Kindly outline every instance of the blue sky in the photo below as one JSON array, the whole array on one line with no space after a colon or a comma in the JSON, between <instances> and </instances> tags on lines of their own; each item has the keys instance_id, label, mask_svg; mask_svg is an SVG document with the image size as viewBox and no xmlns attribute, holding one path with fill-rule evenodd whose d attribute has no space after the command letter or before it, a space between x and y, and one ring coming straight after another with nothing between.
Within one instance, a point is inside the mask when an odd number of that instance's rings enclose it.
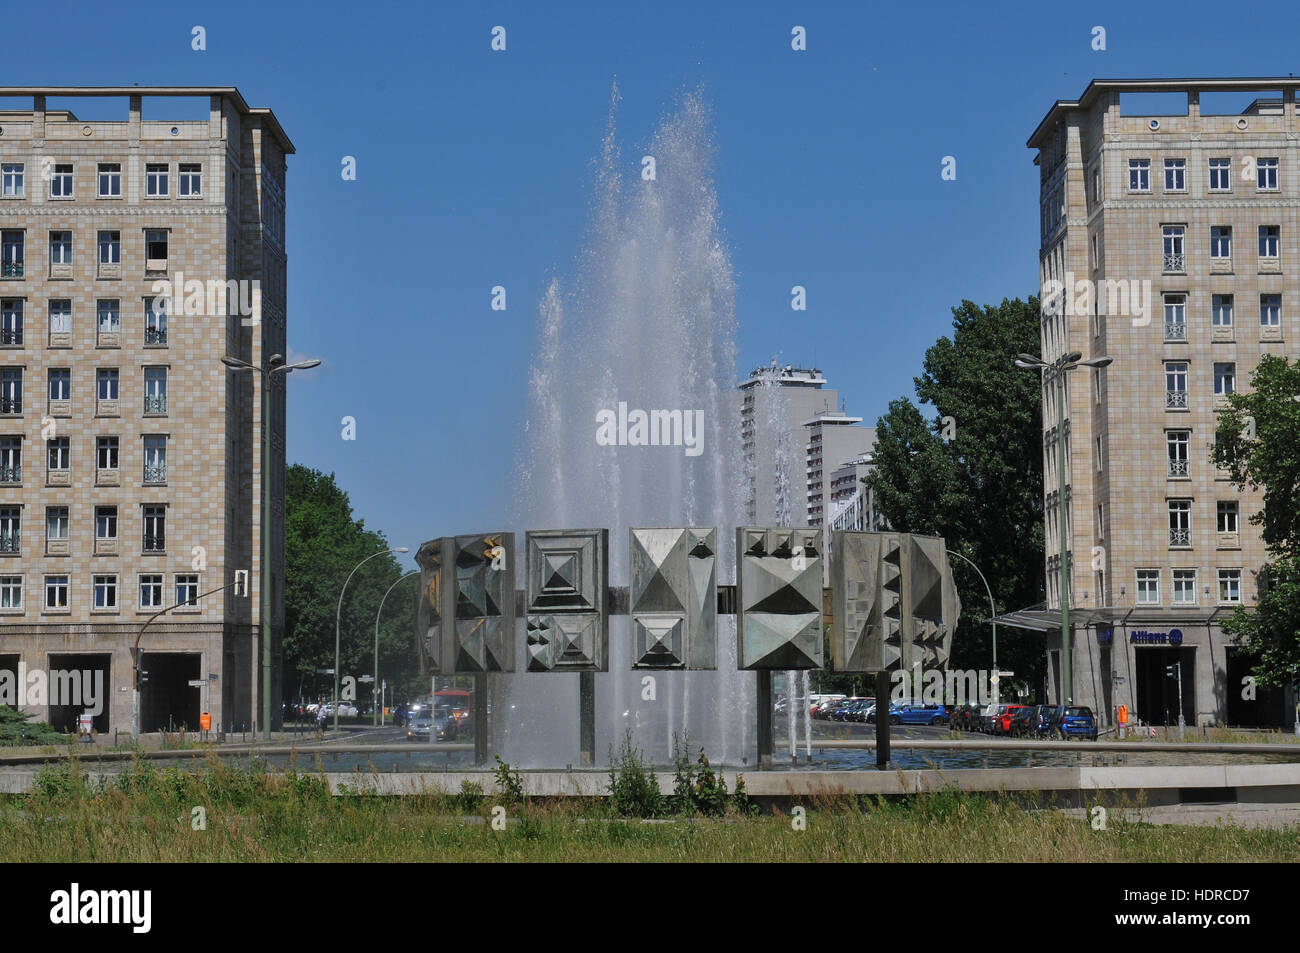
<instances>
[{"instance_id":1,"label":"blue sky","mask_svg":"<svg viewBox=\"0 0 1300 953\"><path fill-rule=\"evenodd\" d=\"M173 5L80 3L53 25L45 11L6 21L4 85L237 85L250 105L271 107L298 148L288 171L289 321L291 355L323 357L324 368L291 377L289 460L334 472L368 526L411 548L434 536L503 526L535 339L538 302L549 279L573 274L615 77L622 97L616 121L629 176L653 127L684 91L702 88L714 111L718 201L737 276L739 374L771 359L821 367L853 413L873 423L891 398L910 393L925 348L950 329L950 308L964 297L983 303L1030 294L1037 283L1037 176L1025 140L1054 100L1077 98L1092 77L1286 74L1295 68L1296 12L1275 3L1222 22L1223 4L1184 3L1173 17L1126 5L770 3L326 3ZM808 288L808 311L790 311L790 287ZM491 287L507 287L508 311L489 310ZM807 28L807 52L790 50L791 27ZM489 49L496 24L507 28L507 52ZM357 181L339 176L345 154L357 157ZM342 417L357 418L357 440L341 440ZM957 159L956 181L939 178L944 155ZM207 51L191 50L192 26L205 27ZM1095 24L1107 29L1105 52L1090 48Z\"/></svg>"}]
</instances>

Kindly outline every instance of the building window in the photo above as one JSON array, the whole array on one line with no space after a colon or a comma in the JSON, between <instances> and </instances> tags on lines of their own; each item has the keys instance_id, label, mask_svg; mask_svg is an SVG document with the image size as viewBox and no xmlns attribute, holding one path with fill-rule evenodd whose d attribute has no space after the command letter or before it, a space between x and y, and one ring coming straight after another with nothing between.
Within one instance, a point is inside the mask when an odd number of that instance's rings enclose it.
<instances>
[{"instance_id":1,"label":"building window","mask_svg":"<svg viewBox=\"0 0 1300 953\"><path fill-rule=\"evenodd\" d=\"M169 236L167 230L146 230L145 234L146 246L146 270L166 270L168 257L168 240Z\"/></svg>"},{"instance_id":2,"label":"building window","mask_svg":"<svg viewBox=\"0 0 1300 953\"><path fill-rule=\"evenodd\" d=\"M144 413L151 415L167 415L167 367L146 367L144 371L145 385L145 400Z\"/></svg>"},{"instance_id":3,"label":"building window","mask_svg":"<svg viewBox=\"0 0 1300 953\"><path fill-rule=\"evenodd\" d=\"M1104 456L1104 446L1102 438L1100 436L1095 439L1095 448L1096 470L1100 472L1105 468Z\"/></svg>"},{"instance_id":4,"label":"building window","mask_svg":"<svg viewBox=\"0 0 1300 953\"><path fill-rule=\"evenodd\" d=\"M1187 341L1186 316L1186 294L1164 294L1165 341Z\"/></svg>"},{"instance_id":5,"label":"building window","mask_svg":"<svg viewBox=\"0 0 1300 953\"><path fill-rule=\"evenodd\" d=\"M71 333L72 327L71 301L67 299L54 299L49 302L49 335L66 335Z\"/></svg>"},{"instance_id":6,"label":"building window","mask_svg":"<svg viewBox=\"0 0 1300 953\"><path fill-rule=\"evenodd\" d=\"M1214 294L1212 298L1212 327L1232 328L1233 323L1234 296L1230 294Z\"/></svg>"},{"instance_id":7,"label":"building window","mask_svg":"<svg viewBox=\"0 0 1300 953\"><path fill-rule=\"evenodd\" d=\"M5 197L21 197L25 194L24 175L24 163L4 163L0 168L0 193Z\"/></svg>"},{"instance_id":8,"label":"building window","mask_svg":"<svg viewBox=\"0 0 1300 953\"><path fill-rule=\"evenodd\" d=\"M166 548L166 526L165 505L145 505L142 510L143 516L143 552L163 552Z\"/></svg>"},{"instance_id":9,"label":"building window","mask_svg":"<svg viewBox=\"0 0 1300 953\"><path fill-rule=\"evenodd\" d=\"M2 299L0 303L0 344L7 346L19 346L23 344L24 332L23 299Z\"/></svg>"},{"instance_id":10,"label":"building window","mask_svg":"<svg viewBox=\"0 0 1300 953\"><path fill-rule=\"evenodd\" d=\"M158 574L142 574L140 578L140 609L159 609L164 608L163 601L163 576Z\"/></svg>"},{"instance_id":11,"label":"building window","mask_svg":"<svg viewBox=\"0 0 1300 953\"><path fill-rule=\"evenodd\" d=\"M0 371L0 413L8 415L21 415L23 408L23 368L6 368Z\"/></svg>"},{"instance_id":12,"label":"building window","mask_svg":"<svg viewBox=\"0 0 1300 953\"><path fill-rule=\"evenodd\" d=\"M1218 501L1217 506L1217 531L1221 534L1238 534L1239 505L1238 501Z\"/></svg>"},{"instance_id":13,"label":"building window","mask_svg":"<svg viewBox=\"0 0 1300 953\"><path fill-rule=\"evenodd\" d=\"M165 197L169 196L168 167L167 163L147 163L146 168L146 196L151 197Z\"/></svg>"},{"instance_id":14,"label":"building window","mask_svg":"<svg viewBox=\"0 0 1300 953\"><path fill-rule=\"evenodd\" d=\"M70 467L70 437L53 437L47 441L47 469L54 471L67 471Z\"/></svg>"},{"instance_id":15,"label":"building window","mask_svg":"<svg viewBox=\"0 0 1300 953\"><path fill-rule=\"evenodd\" d=\"M197 197L202 195L202 182L201 165L196 163L182 163L178 165L179 193L180 197Z\"/></svg>"},{"instance_id":16,"label":"building window","mask_svg":"<svg viewBox=\"0 0 1300 953\"><path fill-rule=\"evenodd\" d=\"M20 279L24 277L25 257L25 231L12 229L0 231L0 278Z\"/></svg>"},{"instance_id":17,"label":"building window","mask_svg":"<svg viewBox=\"0 0 1300 953\"><path fill-rule=\"evenodd\" d=\"M1219 602L1225 604L1241 603L1241 569L1219 569L1218 576Z\"/></svg>"},{"instance_id":18,"label":"building window","mask_svg":"<svg viewBox=\"0 0 1300 953\"><path fill-rule=\"evenodd\" d=\"M1161 600L1160 593L1160 570L1136 570L1136 604L1141 605L1159 605Z\"/></svg>"},{"instance_id":19,"label":"building window","mask_svg":"<svg viewBox=\"0 0 1300 953\"><path fill-rule=\"evenodd\" d=\"M46 537L48 541L67 541L69 537L69 509L65 506L46 507Z\"/></svg>"},{"instance_id":20,"label":"building window","mask_svg":"<svg viewBox=\"0 0 1300 953\"><path fill-rule=\"evenodd\" d=\"M1168 500L1169 530L1170 546L1190 546L1190 522L1191 500Z\"/></svg>"},{"instance_id":21,"label":"building window","mask_svg":"<svg viewBox=\"0 0 1300 953\"><path fill-rule=\"evenodd\" d=\"M1094 169L1092 173L1092 196L1094 203L1100 201L1101 194L1100 181L1100 173L1099 169Z\"/></svg>"},{"instance_id":22,"label":"building window","mask_svg":"<svg viewBox=\"0 0 1300 953\"><path fill-rule=\"evenodd\" d=\"M144 482L148 484L165 484L167 479L166 454L166 435L145 435L144 440Z\"/></svg>"},{"instance_id":23,"label":"building window","mask_svg":"<svg viewBox=\"0 0 1300 953\"><path fill-rule=\"evenodd\" d=\"M97 302L98 328L100 334L115 334L120 332L120 303L118 299L102 299Z\"/></svg>"},{"instance_id":24,"label":"building window","mask_svg":"<svg viewBox=\"0 0 1300 953\"><path fill-rule=\"evenodd\" d=\"M72 265L72 232L64 230L49 232L50 260L51 265L59 264Z\"/></svg>"},{"instance_id":25,"label":"building window","mask_svg":"<svg viewBox=\"0 0 1300 953\"><path fill-rule=\"evenodd\" d=\"M0 437L0 483L7 484L20 484L22 480L22 438L14 436Z\"/></svg>"},{"instance_id":26,"label":"building window","mask_svg":"<svg viewBox=\"0 0 1300 953\"><path fill-rule=\"evenodd\" d=\"M1280 226L1266 226L1260 225L1258 231L1259 258L1275 258L1279 257L1280 233Z\"/></svg>"},{"instance_id":27,"label":"building window","mask_svg":"<svg viewBox=\"0 0 1300 953\"><path fill-rule=\"evenodd\" d=\"M1099 504L1097 507L1097 539L1105 539L1105 504Z\"/></svg>"},{"instance_id":28,"label":"building window","mask_svg":"<svg viewBox=\"0 0 1300 953\"><path fill-rule=\"evenodd\" d=\"M54 164L53 173L50 180L50 198L71 198L73 194L73 166L69 164Z\"/></svg>"},{"instance_id":29,"label":"building window","mask_svg":"<svg viewBox=\"0 0 1300 953\"><path fill-rule=\"evenodd\" d=\"M1164 190L1168 192L1181 192L1186 190L1186 160L1182 158L1165 158L1164 163Z\"/></svg>"},{"instance_id":30,"label":"building window","mask_svg":"<svg viewBox=\"0 0 1300 953\"><path fill-rule=\"evenodd\" d=\"M1196 594L1196 569L1174 569L1172 573L1173 581L1173 605L1195 605L1197 601Z\"/></svg>"},{"instance_id":31,"label":"building window","mask_svg":"<svg viewBox=\"0 0 1300 953\"><path fill-rule=\"evenodd\" d=\"M98 195L102 198L113 198L121 196L121 163L98 163Z\"/></svg>"},{"instance_id":32,"label":"building window","mask_svg":"<svg viewBox=\"0 0 1300 953\"><path fill-rule=\"evenodd\" d=\"M112 230L98 231L99 263L103 265L111 265L120 264L120 231Z\"/></svg>"},{"instance_id":33,"label":"building window","mask_svg":"<svg viewBox=\"0 0 1300 953\"><path fill-rule=\"evenodd\" d=\"M117 599L117 589L118 581L116 575L94 575L93 579L94 595L94 608L98 610L116 609L118 604Z\"/></svg>"},{"instance_id":34,"label":"building window","mask_svg":"<svg viewBox=\"0 0 1300 953\"><path fill-rule=\"evenodd\" d=\"M1189 456L1190 432L1185 430L1171 430L1166 433L1167 442L1168 478L1185 478L1189 476L1188 462Z\"/></svg>"},{"instance_id":35,"label":"building window","mask_svg":"<svg viewBox=\"0 0 1300 953\"><path fill-rule=\"evenodd\" d=\"M1209 185L1210 191L1231 191L1231 158L1210 158L1209 163Z\"/></svg>"},{"instance_id":36,"label":"building window","mask_svg":"<svg viewBox=\"0 0 1300 953\"><path fill-rule=\"evenodd\" d=\"M51 402L70 400L70 368L52 368L48 370L49 398Z\"/></svg>"},{"instance_id":37,"label":"building window","mask_svg":"<svg viewBox=\"0 0 1300 953\"><path fill-rule=\"evenodd\" d=\"M1233 393L1235 389L1235 362L1215 362L1213 365L1214 393L1217 397Z\"/></svg>"},{"instance_id":38,"label":"building window","mask_svg":"<svg viewBox=\"0 0 1300 953\"><path fill-rule=\"evenodd\" d=\"M96 506L95 514L96 539L104 541L116 540L118 536L118 510L116 505Z\"/></svg>"},{"instance_id":39,"label":"building window","mask_svg":"<svg viewBox=\"0 0 1300 953\"><path fill-rule=\"evenodd\" d=\"M1150 159L1130 159L1128 164L1129 168L1129 191L1134 192L1143 192L1150 191Z\"/></svg>"},{"instance_id":40,"label":"building window","mask_svg":"<svg viewBox=\"0 0 1300 953\"><path fill-rule=\"evenodd\" d=\"M119 438L115 436L101 436L96 438L97 462L97 468L101 470L115 471L119 469Z\"/></svg>"},{"instance_id":41,"label":"building window","mask_svg":"<svg viewBox=\"0 0 1300 953\"><path fill-rule=\"evenodd\" d=\"M1279 161L1277 157L1261 158L1256 159L1257 181L1258 189L1264 191L1274 191L1278 189L1278 175Z\"/></svg>"},{"instance_id":42,"label":"building window","mask_svg":"<svg viewBox=\"0 0 1300 953\"><path fill-rule=\"evenodd\" d=\"M1232 226L1213 226L1210 231L1211 259L1232 259Z\"/></svg>"},{"instance_id":43,"label":"building window","mask_svg":"<svg viewBox=\"0 0 1300 953\"><path fill-rule=\"evenodd\" d=\"M68 609L69 604L69 577L65 575L46 575L45 580L45 609L50 610Z\"/></svg>"},{"instance_id":44,"label":"building window","mask_svg":"<svg viewBox=\"0 0 1300 953\"><path fill-rule=\"evenodd\" d=\"M20 553L21 508L14 506L9 507L0 507L0 553Z\"/></svg>"},{"instance_id":45,"label":"building window","mask_svg":"<svg viewBox=\"0 0 1300 953\"><path fill-rule=\"evenodd\" d=\"M145 299L146 322L145 333L145 345L167 345L167 322L166 299L150 297Z\"/></svg>"},{"instance_id":46,"label":"building window","mask_svg":"<svg viewBox=\"0 0 1300 953\"><path fill-rule=\"evenodd\" d=\"M102 401L117 401L119 397L119 370L115 368L97 368L97 400Z\"/></svg>"},{"instance_id":47,"label":"building window","mask_svg":"<svg viewBox=\"0 0 1300 953\"><path fill-rule=\"evenodd\" d=\"M22 576L12 575L0 576L0 610L21 610L23 606L22 597L23 597Z\"/></svg>"},{"instance_id":48,"label":"building window","mask_svg":"<svg viewBox=\"0 0 1300 953\"><path fill-rule=\"evenodd\" d=\"M1185 227L1180 225L1162 226L1163 246L1163 270L1167 273L1183 273L1185 269Z\"/></svg>"},{"instance_id":49,"label":"building window","mask_svg":"<svg viewBox=\"0 0 1300 953\"><path fill-rule=\"evenodd\" d=\"M175 579L176 604L197 607L197 599L199 595L199 576L195 574L176 574Z\"/></svg>"},{"instance_id":50,"label":"building window","mask_svg":"<svg viewBox=\"0 0 1300 953\"><path fill-rule=\"evenodd\" d=\"M1279 327L1281 319L1281 294L1261 294L1260 299L1260 327Z\"/></svg>"},{"instance_id":51,"label":"building window","mask_svg":"<svg viewBox=\"0 0 1300 953\"><path fill-rule=\"evenodd\" d=\"M1182 361L1180 362L1165 362L1166 382L1166 409L1188 409L1187 394L1188 362Z\"/></svg>"}]
</instances>

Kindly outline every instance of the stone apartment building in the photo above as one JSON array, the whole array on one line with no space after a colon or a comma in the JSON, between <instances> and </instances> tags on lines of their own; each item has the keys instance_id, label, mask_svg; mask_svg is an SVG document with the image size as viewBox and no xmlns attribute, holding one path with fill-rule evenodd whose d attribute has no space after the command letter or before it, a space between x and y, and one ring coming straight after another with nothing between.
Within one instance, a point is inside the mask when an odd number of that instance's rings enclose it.
<instances>
[{"instance_id":1,"label":"stone apartment building","mask_svg":"<svg viewBox=\"0 0 1300 953\"><path fill-rule=\"evenodd\" d=\"M261 484L259 374L230 372L219 360L225 354L260 365L285 349L285 158L295 150L270 109L249 107L234 87L0 88L0 505L0 670L101 672L107 698L93 724L101 732L131 728L132 647L144 623L161 609L187 602L149 625L141 639L141 729L199 725L200 712L210 712L214 728L259 721L261 654L258 622L263 598L271 599L276 667L272 698L279 698L279 634L283 625L284 375L275 375L271 396L271 592L261 592ZM59 727L70 728L82 708L63 697L34 705L28 693L22 707ZM93 112L120 102L123 114L111 121L77 118L78 104ZM249 571L251 598L230 589L199 597L234 580L237 569ZM184 101L192 118L168 115Z\"/></svg>"},{"instance_id":2,"label":"stone apartment building","mask_svg":"<svg viewBox=\"0 0 1300 953\"><path fill-rule=\"evenodd\" d=\"M1057 432L1056 382L1045 375L1043 394L1047 603L1001 620L1045 633L1051 701L1060 698L1061 662L1059 568L1062 548L1071 552L1073 701L1096 708L1104 723L1113 723L1118 705L1146 724L1177 724L1180 686L1186 724L1290 724L1289 699L1279 690L1242 698L1248 664L1219 627L1226 612L1253 604L1266 551L1251 518L1261 507L1261 494L1233 486L1211 460L1217 414L1229 392L1246 386L1263 354L1300 357L1300 130L1295 102L1300 79L1287 79L1093 80L1077 101L1056 101L1028 140L1038 166L1041 208L1040 270L1045 289L1064 288L1056 307L1044 303L1041 355L1049 362L1068 352L1114 358L1109 368L1068 371L1064 434ZM1065 440L1069 540L1059 539L1056 448Z\"/></svg>"}]
</instances>

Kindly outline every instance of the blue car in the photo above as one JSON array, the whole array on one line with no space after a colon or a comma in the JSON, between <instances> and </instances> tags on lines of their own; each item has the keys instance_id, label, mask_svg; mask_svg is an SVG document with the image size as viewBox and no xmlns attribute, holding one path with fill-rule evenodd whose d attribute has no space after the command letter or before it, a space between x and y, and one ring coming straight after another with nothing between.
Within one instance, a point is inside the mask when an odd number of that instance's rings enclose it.
<instances>
[{"instance_id":1,"label":"blue car","mask_svg":"<svg viewBox=\"0 0 1300 953\"><path fill-rule=\"evenodd\" d=\"M938 705L907 704L909 705L890 705L890 724L896 724L942 725L948 723L948 713L945 706Z\"/></svg>"},{"instance_id":2,"label":"blue car","mask_svg":"<svg viewBox=\"0 0 1300 953\"><path fill-rule=\"evenodd\" d=\"M1075 737L1083 737L1093 741L1097 740L1098 732L1096 720L1090 708L1085 706L1063 706L1056 709L1052 717L1050 731L1062 740Z\"/></svg>"}]
</instances>

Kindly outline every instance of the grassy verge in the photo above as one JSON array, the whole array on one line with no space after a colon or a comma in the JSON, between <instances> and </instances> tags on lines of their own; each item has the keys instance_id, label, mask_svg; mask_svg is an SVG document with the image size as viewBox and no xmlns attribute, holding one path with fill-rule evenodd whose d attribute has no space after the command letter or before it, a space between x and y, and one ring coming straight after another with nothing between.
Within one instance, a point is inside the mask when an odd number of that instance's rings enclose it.
<instances>
[{"instance_id":1,"label":"grassy verge","mask_svg":"<svg viewBox=\"0 0 1300 953\"><path fill-rule=\"evenodd\" d=\"M745 861L1033 861L1066 862L1145 861L1184 863L1227 861L1295 861L1300 859L1300 825L1280 830L1250 830L1228 826L1200 827L1155 826L1110 815L1106 831L1057 810L1029 810L1010 800L945 792L894 803L851 799L811 801L801 819L796 812L758 816L730 811L718 817L679 816L650 823L616 816L611 799L545 802L468 790L456 795L427 794L394 799L358 794L334 798L318 774L231 768L214 758L200 770L160 769L146 761L136 762L108 785L89 784L75 763L47 767L30 795L6 797L0 804L0 863L31 861L151 862L156 861ZM504 809L504 830L493 829L494 809Z\"/></svg>"}]
</instances>

